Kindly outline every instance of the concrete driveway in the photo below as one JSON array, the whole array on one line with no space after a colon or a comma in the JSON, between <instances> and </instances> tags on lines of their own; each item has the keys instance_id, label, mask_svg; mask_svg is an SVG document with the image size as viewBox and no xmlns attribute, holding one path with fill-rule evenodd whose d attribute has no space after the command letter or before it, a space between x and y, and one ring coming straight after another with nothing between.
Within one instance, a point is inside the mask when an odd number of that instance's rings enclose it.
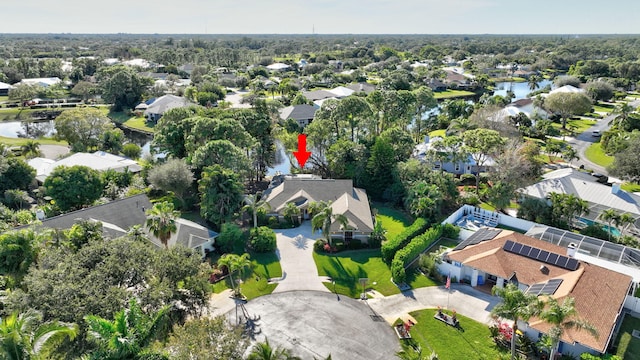
<instances>
[{"instance_id":1,"label":"concrete driveway","mask_svg":"<svg viewBox=\"0 0 640 360\"><path fill-rule=\"evenodd\" d=\"M40 145L40 149L42 153L44 158L56 160L63 157L69 153L71 149L67 146L59 145Z\"/></svg>"},{"instance_id":2,"label":"concrete driveway","mask_svg":"<svg viewBox=\"0 0 640 360\"><path fill-rule=\"evenodd\" d=\"M282 279L275 279L278 284L273 293L278 293L296 290L310 290L324 292L330 292L322 283L327 278L319 278L317 270L313 258L313 245L316 238L321 237L320 233L312 234L310 221L305 221L300 227L290 229L276 230L277 244L278 249L277 254L279 258L282 269L283 275Z\"/></svg>"},{"instance_id":3,"label":"concrete driveway","mask_svg":"<svg viewBox=\"0 0 640 360\"><path fill-rule=\"evenodd\" d=\"M270 295L251 300L245 306L248 316L256 321L249 321L249 328L253 330L255 341L263 341L266 337L272 346L280 346L291 350L293 354L304 359L323 359L331 354L333 360L352 360L357 359L380 360L394 359L396 352L400 350L399 341L393 329L362 301L324 292L306 291L297 291ZM230 311L227 316L231 323L236 323L235 311Z\"/></svg>"}]
</instances>

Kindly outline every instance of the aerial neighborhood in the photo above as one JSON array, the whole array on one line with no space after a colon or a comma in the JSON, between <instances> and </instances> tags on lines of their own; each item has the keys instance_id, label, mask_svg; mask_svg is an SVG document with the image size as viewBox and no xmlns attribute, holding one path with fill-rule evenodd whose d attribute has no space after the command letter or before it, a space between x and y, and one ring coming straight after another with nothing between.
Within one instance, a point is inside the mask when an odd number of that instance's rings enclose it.
<instances>
[{"instance_id":1,"label":"aerial neighborhood","mask_svg":"<svg viewBox=\"0 0 640 360\"><path fill-rule=\"evenodd\" d=\"M0 34L0 359L640 359L640 91L640 42L633 35L266 35L20 34Z\"/></svg>"}]
</instances>

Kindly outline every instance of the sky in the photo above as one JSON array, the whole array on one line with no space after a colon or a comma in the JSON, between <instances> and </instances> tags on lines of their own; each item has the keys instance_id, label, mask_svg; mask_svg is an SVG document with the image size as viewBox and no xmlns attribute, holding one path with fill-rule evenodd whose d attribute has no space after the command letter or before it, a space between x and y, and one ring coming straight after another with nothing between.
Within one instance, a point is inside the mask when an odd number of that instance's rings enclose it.
<instances>
[{"instance_id":1,"label":"sky","mask_svg":"<svg viewBox=\"0 0 640 360\"><path fill-rule=\"evenodd\" d=\"M640 34L640 0L601 1L587 0L539 0L535 1L501 0L179 0L170 1L163 0L2 0L0 4L0 33L102 33L217 34L338 34Z\"/></svg>"}]
</instances>

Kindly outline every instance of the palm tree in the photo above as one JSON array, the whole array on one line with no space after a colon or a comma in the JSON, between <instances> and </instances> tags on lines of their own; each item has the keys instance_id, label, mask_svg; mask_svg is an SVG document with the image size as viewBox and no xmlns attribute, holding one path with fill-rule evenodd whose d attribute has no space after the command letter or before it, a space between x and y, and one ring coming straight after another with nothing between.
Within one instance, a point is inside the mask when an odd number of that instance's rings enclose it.
<instances>
[{"instance_id":1,"label":"palm tree","mask_svg":"<svg viewBox=\"0 0 640 360\"><path fill-rule=\"evenodd\" d=\"M84 318L88 325L88 334L89 338L98 344L99 348L95 354L98 358L119 359L134 359L155 339L159 332L167 323L170 307L166 306L152 314L145 314L135 299L132 299L129 304L129 309L122 310L115 314L113 321L105 319L101 317L87 314Z\"/></svg>"},{"instance_id":2,"label":"palm tree","mask_svg":"<svg viewBox=\"0 0 640 360\"><path fill-rule=\"evenodd\" d=\"M300 358L292 355L290 350L283 348L279 347L273 348L269 343L267 338L265 341L256 343L250 354L248 356L247 360L299 360Z\"/></svg>"},{"instance_id":3,"label":"palm tree","mask_svg":"<svg viewBox=\"0 0 640 360\"><path fill-rule=\"evenodd\" d=\"M627 229L629 225L633 224L635 222L635 218L630 214L628 213L625 213L621 214L618 220L618 223L623 231Z\"/></svg>"},{"instance_id":4,"label":"palm tree","mask_svg":"<svg viewBox=\"0 0 640 360\"><path fill-rule=\"evenodd\" d=\"M614 108L613 113L618 115L613 119L612 127L623 127L627 120L629 116L634 110L633 106L632 106L627 103L621 103Z\"/></svg>"},{"instance_id":5,"label":"palm tree","mask_svg":"<svg viewBox=\"0 0 640 360\"><path fill-rule=\"evenodd\" d=\"M246 196L245 201L246 205L241 209L245 212L251 212L253 217L254 228L258 228L258 223L257 216L258 210L263 208L269 210L271 205L267 202L266 203L266 198L261 198L260 193L255 194Z\"/></svg>"},{"instance_id":6,"label":"palm tree","mask_svg":"<svg viewBox=\"0 0 640 360\"><path fill-rule=\"evenodd\" d=\"M577 311L575 308L575 300L569 297L565 298L562 304L559 304L558 300L549 296L546 309L541 312L540 318L548 323L552 326L548 334L547 334L551 341L551 350L550 359L554 359L557 348L560 341L565 330L573 329L580 330L587 330L592 336L597 337L598 335L597 331L593 325L577 317Z\"/></svg>"},{"instance_id":7,"label":"palm tree","mask_svg":"<svg viewBox=\"0 0 640 360\"><path fill-rule=\"evenodd\" d=\"M251 266L250 257L248 253L245 253L241 255L233 254L226 254L222 255L218 261L218 266L226 266L229 272L230 279L232 287L236 296L240 296L240 291L239 286L237 289L235 282L233 278L233 274L237 271L239 272L241 277L244 270Z\"/></svg>"},{"instance_id":8,"label":"palm tree","mask_svg":"<svg viewBox=\"0 0 640 360\"><path fill-rule=\"evenodd\" d=\"M542 81L541 80L540 76L534 74L529 77L528 82L529 88L532 92L538 88L539 88L538 82Z\"/></svg>"},{"instance_id":9,"label":"palm tree","mask_svg":"<svg viewBox=\"0 0 640 360\"><path fill-rule=\"evenodd\" d=\"M168 242L172 234L178 230L174 220L180 216L180 212L175 210L173 204L165 201L165 202L156 203L153 208L147 211L147 215L146 226L153 235L158 238L165 247L168 248Z\"/></svg>"},{"instance_id":10,"label":"palm tree","mask_svg":"<svg viewBox=\"0 0 640 360\"><path fill-rule=\"evenodd\" d=\"M324 207L320 209L318 213L313 216L312 221L312 233L319 229L321 229L325 238L330 245L331 243L331 238L330 236L331 226L334 221L338 222L343 230L347 229L348 225L348 218L343 214L333 214L333 209L330 202L324 203Z\"/></svg>"},{"instance_id":11,"label":"palm tree","mask_svg":"<svg viewBox=\"0 0 640 360\"><path fill-rule=\"evenodd\" d=\"M613 209L607 209L603 211L599 215L602 220L607 222L608 226L607 232L608 234L608 241L611 241L612 226L612 222L618 222L619 216Z\"/></svg>"},{"instance_id":12,"label":"palm tree","mask_svg":"<svg viewBox=\"0 0 640 360\"><path fill-rule=\"evenodd\" d=\"M511 339L511 359L516 359L516 334L519 319L526 322L533 316L539 315L542 310L544 304L536 295L523 293L516 284L510 283L503 287L493 286L492 293L502 299L502 302L494 307L490 312L494 315L506 319L513 320L513 331Z\"/></svg>"},{"instance_id":13,"label":"palm tree","mask_svg":"<svg viewBox=\"0 0 640 360\"><path fill-rule=\"evenodd\" d=\"M290 218L292 222L292 224L296 224L301 212L299 208L297 207L295 203L291 202L288 202L283 210L283 216L286 218Z\"/></svg>"},{"instance_id":14,"label":"palm tree","mask_svg":"<svg viewBox=\"0 0 640 360\"><path fill-rule=\"evenodd\" d=\"M21 147L21 151L23 156L28 159L34 158L37 157L42 156L42 151L38 148L40 147L40 143L36 141L32 140L28 140L28 141L24 143Z\"/></svg>"},{"instance_id":15,"label":"palm tree","mask_svg":"<svg viewBox=\"0 0 640 360\"><path fill-rule=\"evenodd\" d=\"M41 314L32 310L19 314L14 312L8 316L3 318L0 327L0 352L2 359L13 360L31 359L40 356L44 356L55 349L56 344L66 337L74 339L78 331L77 325L57 322L52 322L40 324L42 318Z\"/></svg>"}]
</instances>

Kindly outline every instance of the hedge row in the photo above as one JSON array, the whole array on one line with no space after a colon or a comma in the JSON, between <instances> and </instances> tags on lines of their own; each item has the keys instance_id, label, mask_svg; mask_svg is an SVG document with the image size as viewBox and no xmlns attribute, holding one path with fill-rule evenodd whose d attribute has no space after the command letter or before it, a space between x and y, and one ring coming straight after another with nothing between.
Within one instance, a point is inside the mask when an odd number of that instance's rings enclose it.
<instances>
[{"instance_id":1,"label":"hedge row","mask_svg":"<svg viewBox=\"0 0 640 360\"><path fill-rule=\"evenodd\" d=\"M384 242L381 247L381 252L383 260L388 264L392 261L398 251L408 244L413 238L422 233L428 228L429 222L423 218L417 218L411 226L407 227L404 231L395 237Z\"/></svg>"},{"instance_id":2,"label":"hedge row","mask_svg":"<svg viewBox=\"0 0 640 360\"><path fill-rule=\"evenodd\" d=\"M422 234L416 237L403 248L396 253L391 265L391 271L394 282L399 284L406 282L406 273L405 268L410 263L429 247L436 240L443 236L451 238L456 238L460 228L450 224L446 224L444 225L437 225L429 229Z\"/></svg>"}]
</instances>

